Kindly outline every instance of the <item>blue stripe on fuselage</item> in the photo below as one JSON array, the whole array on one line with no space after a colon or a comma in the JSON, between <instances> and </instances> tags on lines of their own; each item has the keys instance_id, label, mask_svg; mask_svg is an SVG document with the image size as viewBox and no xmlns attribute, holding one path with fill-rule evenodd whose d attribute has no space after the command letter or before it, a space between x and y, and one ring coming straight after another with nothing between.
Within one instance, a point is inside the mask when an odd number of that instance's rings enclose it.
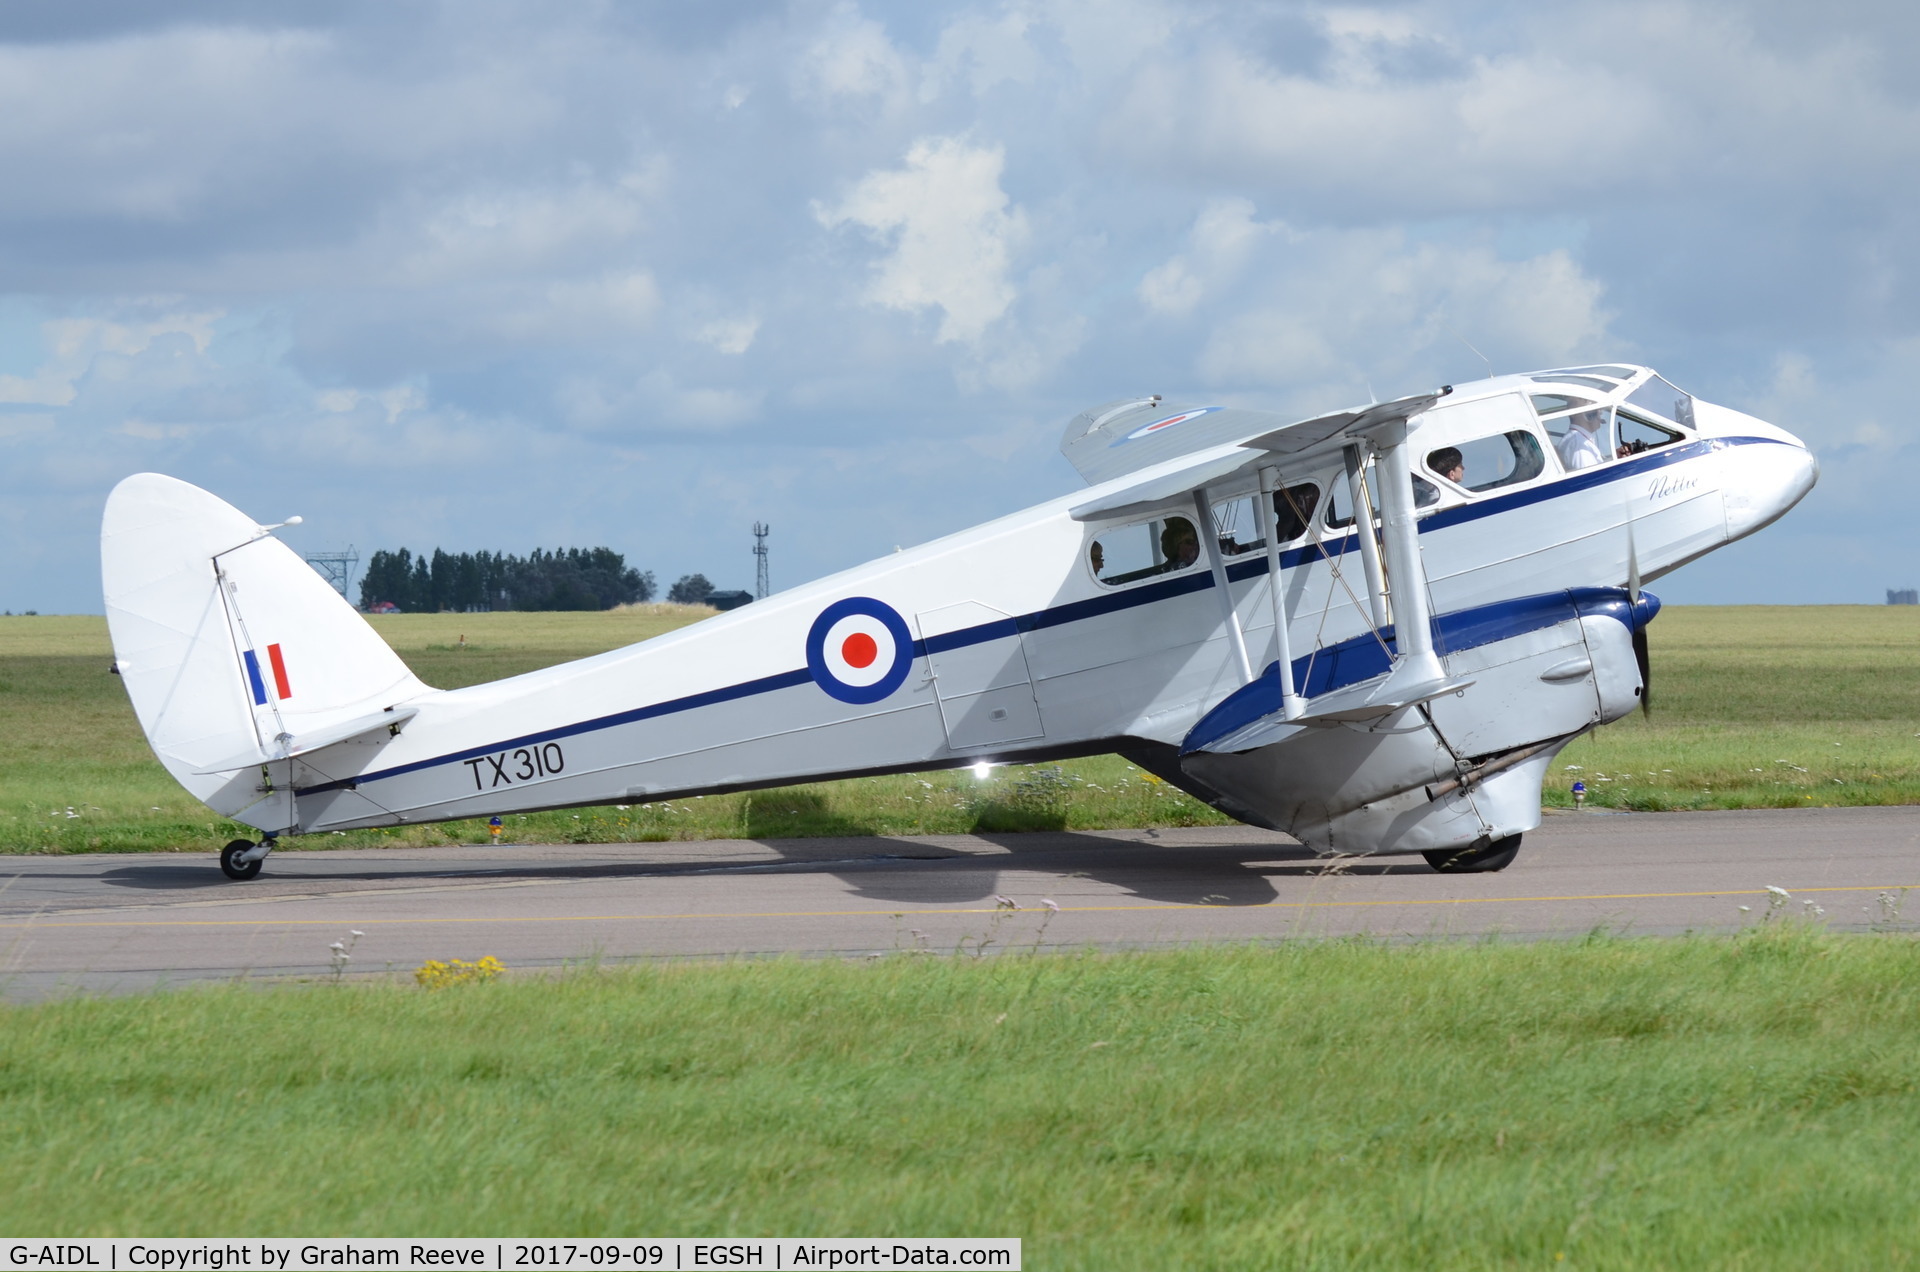
<instances>
[{"instance_id":1,"label":"blue stripe on fuselage","mask_svg":"<svg viewBox=\"0 0 1920 1272\"><path fill-rule=\"evenodd\" d=\"M514 749L811 683L810 672L799 669L402 765L353 778L298 788L295 794L318 794ZM1583 470L1545 484L1427 514L1418 524L1423 534L1639 475L1737 444L1789 444L1762 437L1704 438ZM1213 588L1210 571L1198 571L913 642L916 657L1081 621ZM1387 666L1384 652L1375 666L1363 648L1380 649L1370 633L1320 651L1312 686L1298 673L1303 693L1320 693L1376 675ZM1229 580L1236 583L1267 574L1265 554L1251 554L1226 566ZM1309 544L1281 552L1283 570L1322 558L1322 545ZM1325 554L1335 558L1358 550L1357 534L1324 544ZM1449 623L1520 602L1503 602L1436 618L1436 624ZM1456 635L1445 649L1471 648ZM1329 658L1330 650L1353 646L1343 658Z\"/></svg>"},{"instance_id":2,"label":"blue stripe on fuselage","mask_svg":"<svg viewBox=\"0 0 1920 1272\"><path fill-rule=\"evenodd\" d=\"M1648 624L1661 607L1658 598L1643 592L1637 609L1623 589L1577 588L1558 592L1517 598L1438 616L1431 622L1435 650L1442 655L1472 649L1584 616L1609 616L1632 630ZM1368 632L1292 660L1293 678L1301 697L1311 698L1385 673L1398 646L1392 625L1378 633ZM1254 681L1231 693L1196 724L1181 745L1183 753L1200 750L1258 720L1278 714L1282 708L1277 662L1270 663Z\"/></svg>"}]
</instances>

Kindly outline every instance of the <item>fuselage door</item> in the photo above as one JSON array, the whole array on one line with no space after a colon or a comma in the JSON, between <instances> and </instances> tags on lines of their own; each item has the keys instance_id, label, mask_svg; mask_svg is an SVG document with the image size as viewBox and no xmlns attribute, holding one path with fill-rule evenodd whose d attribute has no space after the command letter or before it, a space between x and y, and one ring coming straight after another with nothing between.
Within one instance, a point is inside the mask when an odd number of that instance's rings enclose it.
<instances>
[{"instance_id":1,"label":"fuselage door","mask_svg":"<svg viewBox=\"0 0 1920 1272\"><path fill-rule=\"evenodd\" d=\"M968 601L919 614L916 618L927 649L927 660L950 747L956 751L973 750L1045 736L1022 640L1012 616L977 602Z\"/></svg>"}]
</instances>

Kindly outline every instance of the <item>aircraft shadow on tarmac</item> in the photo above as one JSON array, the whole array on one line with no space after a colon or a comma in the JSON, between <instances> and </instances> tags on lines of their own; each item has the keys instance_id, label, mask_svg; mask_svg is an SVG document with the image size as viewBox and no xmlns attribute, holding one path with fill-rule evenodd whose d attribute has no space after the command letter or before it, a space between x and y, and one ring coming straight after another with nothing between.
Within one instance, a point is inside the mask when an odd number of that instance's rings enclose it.
<instances>
[{"instance_id":1,"label":"aircraft shadow on tarmac","mask_svg":"<svg viewBox=\"0 0 1920 1272\"><path fill-rule=\"evenodd\" d=\"M350 885L649 878L745 873L832 874L854 897L890 903L955 906L989 901L1010 886L1001 877L1010 872L1084 878L1151 902L1242 907L1271 904L1280 898L1274 880L1331 875L1430 874L1425 864L1400 860L1328 862L1300 846L1285 844L1163 846L1152 842L1117 842L1094 834L1049 833L980 835L980 839L1006 851L986 854L947 849L921 841L890 839L760 841L779 855L772 860L703 862L647 856L641 844L631 860L483 866L449 862L419 862L369 869L327 869L319 859L279 859L259 881L235 885L202 859L128 866L73 878L94 878L107 886L152 892L235 891L235 898ZM1039 896L1014 897L1022 907L1038 904Z\"/></svg>"}]
</instances>

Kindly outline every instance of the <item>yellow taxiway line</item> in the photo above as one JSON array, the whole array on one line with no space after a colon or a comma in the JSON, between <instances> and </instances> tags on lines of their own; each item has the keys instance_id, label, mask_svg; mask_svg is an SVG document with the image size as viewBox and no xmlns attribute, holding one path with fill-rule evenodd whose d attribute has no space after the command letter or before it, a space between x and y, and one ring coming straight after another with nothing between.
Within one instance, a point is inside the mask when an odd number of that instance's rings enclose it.
<instances>
[{"instance_id":1,"label":"yellow taxiway line","mask_svg":"<svg viewBox=\"0 0 1920 1272\"><path fill-rule=\"evenodd\" d=\"M1058 913L1227 910L1239 912L1260 908L1293 909L1491 905L1759 896L1769 895L1764 889L1567 895L1549 896L1274 901L1256 907L1163 903L1097 906L1059 906ZM1007 913L1046 913L1044 907L973 907L947 908L870 908L846 910L472 917L357 918L350 921L364 925L437 924L576 923L681 920L742 920L829 917L956 915ZM267 917L235 920L124 919L109 921L53 918L0 921L0 930L61 928L294 926L313 925L336 927L347 920L334 916L322 919L280 919ZM1788 891L1804 894L1898 892L1920 886L1912 884L1807 887ZM331 895L328 899L371 899L385 895L378 891ZM262 898L261 904L271 904L274 898Z\"/></svg>"}]
</instances>

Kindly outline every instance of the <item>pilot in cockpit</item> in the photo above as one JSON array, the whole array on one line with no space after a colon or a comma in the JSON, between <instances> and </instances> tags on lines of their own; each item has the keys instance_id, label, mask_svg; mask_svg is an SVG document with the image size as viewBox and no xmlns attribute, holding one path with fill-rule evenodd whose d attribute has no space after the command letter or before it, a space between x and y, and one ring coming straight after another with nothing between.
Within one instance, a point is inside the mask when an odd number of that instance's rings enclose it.
<instances>
[{"instance_id":1,"label":"pilot in cockpit","mask_svg":"<svg viewBox=\"0 0 1920 1272\"><path fill-rule=\"evenodd\" d=\"M1597 409L1580 412L1572 416L1566 434L1560 439L1558 448L1565 468L1572 471L1602 463L1607 456L1600 436L1606 427L1606 411Z\"/></svg>"}]
</instances>

